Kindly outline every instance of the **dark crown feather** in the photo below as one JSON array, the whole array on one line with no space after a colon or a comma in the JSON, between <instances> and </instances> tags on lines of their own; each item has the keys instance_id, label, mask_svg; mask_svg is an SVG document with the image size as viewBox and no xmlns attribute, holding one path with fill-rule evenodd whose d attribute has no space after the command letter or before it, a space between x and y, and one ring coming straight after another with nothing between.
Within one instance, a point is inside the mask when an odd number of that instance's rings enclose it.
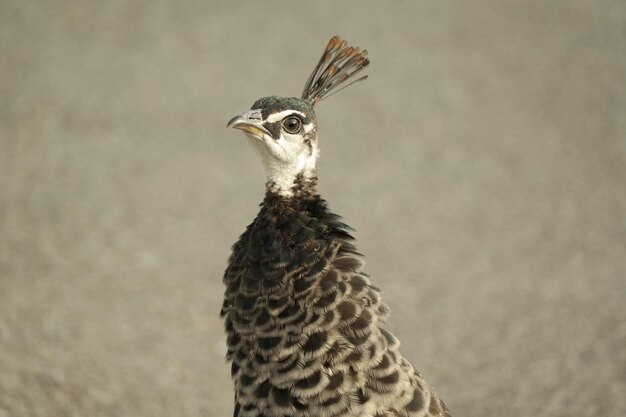
<instances>
[{"instance_id":1,"label":"dark crown feather","mask_svg":"<svg viewBox=\"0 0 626 417\"><path fill-rule=\"evenodd\" d=\"M348 46L347 42L338 36L333 36L328 43L317 65L309 77L303 91L302 98L310 102L314 105L321 100L329 96L358 81L366 79L367 75L361 77L353 81L339 89L335 90L339 86L369 65L366 49L361 51L358 47ZM334 90L332 94L328 94Z\"/></svg>"}]
</instances>

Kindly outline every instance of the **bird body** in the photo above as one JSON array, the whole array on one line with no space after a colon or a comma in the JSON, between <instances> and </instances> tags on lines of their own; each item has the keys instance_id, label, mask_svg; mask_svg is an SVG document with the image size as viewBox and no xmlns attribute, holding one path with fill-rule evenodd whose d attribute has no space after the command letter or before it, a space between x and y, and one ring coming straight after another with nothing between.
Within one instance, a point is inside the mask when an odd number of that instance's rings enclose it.
<instances>
[{"instance_id":1,"label":"bird body","mask_svg":"<svg viewBox=\"0 0 626 417\"><path fill-rule=\"evenodd\" d=\"M222 310L227 336L227 354L235 387L235 417L378 417L449 416L444 404L422 377L400 354L398 340L383 327L390 310L364 270L364 258L356 249L349 228L338 215L332 213L317 192L316 162L319 155L316 117L312 107L331 91L368 64L365 53L334 36L308 82L302 99L272 96L257 100L250 111L232 119L228 125L243 130L260 153L268 179L266 194L259 213L234 246L224 278L226 289Z\"/></svg>"}]
</instances>

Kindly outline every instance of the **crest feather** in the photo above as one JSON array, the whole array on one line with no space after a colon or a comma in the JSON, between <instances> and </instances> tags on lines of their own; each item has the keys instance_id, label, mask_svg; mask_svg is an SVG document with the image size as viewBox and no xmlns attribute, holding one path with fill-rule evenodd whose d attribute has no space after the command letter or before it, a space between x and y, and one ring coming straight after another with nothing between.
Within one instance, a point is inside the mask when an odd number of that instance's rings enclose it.
<instances>
[{"instance_id":1,"label":"crest feather","mask_svg":"<svg viewBox=\"0 0 626 417\"><path fill-rule=\"evenodd\" d=\"M369 65L366 49L361 51L358 47L349 46L346 41L336 35L331 38L326 47L318 63L308 79L303 91L302 99L309 101L314 105L323 99L358 81L366 79L367 75L360 77L345 85L339 89L335 89L340 85L350 79L356 74Z\"/></svg>"}]
</instances>

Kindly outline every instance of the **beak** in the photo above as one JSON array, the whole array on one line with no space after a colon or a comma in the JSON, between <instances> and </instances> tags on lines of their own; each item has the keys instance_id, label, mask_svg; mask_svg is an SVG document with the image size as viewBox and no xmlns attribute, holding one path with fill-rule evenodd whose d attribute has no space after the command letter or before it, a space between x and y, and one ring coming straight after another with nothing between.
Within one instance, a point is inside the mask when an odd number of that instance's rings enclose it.
<instances>
[{"instance_id":1,"label":"beak","mask_svg":"<svg viewBox=\"0 0 626 417\"><path fill-rule=\"evenodd\" d=\"M259 139L263 139L266 135L271 136L270 132L263 126L263 121L261 113L259 110L251 110L240 115L234 117L228 122L226 128L230 127L241 130Z\"/></svg>"}]
</instances>

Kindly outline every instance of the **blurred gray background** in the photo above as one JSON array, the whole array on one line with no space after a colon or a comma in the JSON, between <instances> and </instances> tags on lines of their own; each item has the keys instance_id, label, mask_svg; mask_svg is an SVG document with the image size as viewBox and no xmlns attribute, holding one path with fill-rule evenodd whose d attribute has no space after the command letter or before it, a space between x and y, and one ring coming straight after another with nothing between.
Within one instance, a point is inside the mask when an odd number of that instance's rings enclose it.
<instances>
[{"instance_id":1,"label":"blurred gray background","mask_svg":"<svg viewBox=\"0 0 626 417\"><path fill-rule=\"evenodd\" d=\"M226 121L266 94L298 95L329 37L337 33L371 52L370 78L323 102L318 108L322 153L319 187L333 209L355 228L359 247L368 258L368 269L394 311L389 326L403 341L403 352L438 390L456 416L626 416L626 42L626 3L619 1L497 1L330 2L6 1L0 2L0 416L231 416L232 396L219 311L223 291L221 277L231 245L255 215L264 192L262 166L240 132L225 129Z\"/></svg>"}]
</instances>

